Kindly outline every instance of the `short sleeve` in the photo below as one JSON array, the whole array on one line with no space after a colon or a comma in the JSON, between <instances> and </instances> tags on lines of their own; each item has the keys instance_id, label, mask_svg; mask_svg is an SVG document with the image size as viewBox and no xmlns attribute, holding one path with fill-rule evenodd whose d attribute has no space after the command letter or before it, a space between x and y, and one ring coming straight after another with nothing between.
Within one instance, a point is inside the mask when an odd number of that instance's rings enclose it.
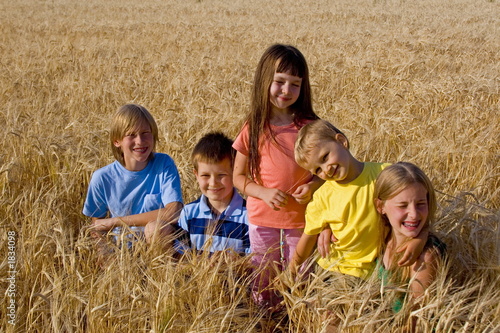
<instances>
[{"instance_id":1,"label":"short sleeve","mask_svg":"<svg viewBox=\"0 0 500 333\"><path fill-rule=\"evenodd\" d=\"M249 143L248 126L246 123L236 138L233 144L233 148L237 151L246 156L250 155L249 154Z\"/></svg>"},{"instance_id":2,"label":"short sleeve","mask_svg":"<svg viewBox=\"0 0 500 333\"><path fill-rule=\"evenodd\" d=\"M326 224L325 219L323 215L325 208L321 201L318 197L313 197L313 200L311 200L306 209L306 222L304 230L304 233L310 235L315 235L320 233L325 228Z\"/></svg>"},{"instance_id":3,"label":"short sleeve","mask_svg":"<svg viewBox=\"0 0 500 333\"><path fill-rule=\"evenodd\" d=\"M180 216L178 220L178 223L179 227L186 231L190 231L188 230L187 219L186 210L184 207L181 211Z\"/></svg>"},{"instance_id":4,"label":"short sleeve","mask_svg":"<svg viewBox=\"0 0 500 333\"><path fill-rule=\"evenodd\" d=\"M84 204L83 213L85 216L97 218L101 218L106 216L108 212L108 208L107 203L105 192L105 188L104 184L100 181L101 177L99 177L99 172L94 172L91 178L88 188L87 196Z\"/></svg>"},{"instance_id":5,"label":"short sleeve","mask_svg":"<svg viewBox=\"0 0 500 333\"><path fill-rule=\"evenodd\" d=\"M166 159L162 168L163 169L162 173L161 196L162 202L165 207L168 203L176 202L183 202L180 178L177 168L173 160L169 155L165 155Z\"/></svg>"}]
</instances>

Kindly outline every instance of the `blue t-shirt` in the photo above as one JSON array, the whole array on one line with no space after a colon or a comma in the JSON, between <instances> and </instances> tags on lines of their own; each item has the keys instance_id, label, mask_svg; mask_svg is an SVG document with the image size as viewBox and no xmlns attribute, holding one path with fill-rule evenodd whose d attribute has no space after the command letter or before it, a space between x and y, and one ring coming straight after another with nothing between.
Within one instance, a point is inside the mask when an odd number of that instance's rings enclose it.
<instances>
[{"instance_id":1,"label":"blue t-shirt","mask_svg":"<svg viewBox=\"0 0 500 333\"><path fill-rule=\"evenodd\" d=\"M103 218L109 214L110 217L118 217L143 213L163 208L171 202L182 202L182 196L179 173L173 160L169 155L161 153L155 153L153 158L143 170L137 171L129 171L117 161L95 171L92 176L83 210L83 214L90 217ZM145 227L130 227L131 230L142 233ZM121 233L121 227L113 228L113 233Z\"/></svg>"},{"instance_id":2,"label":"blue t-shirt","mask_svg":"<svg viewBox=\"0 0 500 333\"><path fill-rule=\"evenodd\" d=\"M208 204L206 196L202 195L196 200L186 205L182 211L178 223L181 228L188 232L191 245L198 250L205 250L205 243L211 238L212 243L210 248L210 252L221 251L231 249L238 253L250 253L250 243L248 233L248 219L246 207L246 202L238 193L235 188L230 204L220 216L215 216ZM180 252L186 251L186 246L177 242ZM211 226L214 227L213 235L208 233ZM216 227L213 223L217 223Z\"/></svg>"}]
</instances>

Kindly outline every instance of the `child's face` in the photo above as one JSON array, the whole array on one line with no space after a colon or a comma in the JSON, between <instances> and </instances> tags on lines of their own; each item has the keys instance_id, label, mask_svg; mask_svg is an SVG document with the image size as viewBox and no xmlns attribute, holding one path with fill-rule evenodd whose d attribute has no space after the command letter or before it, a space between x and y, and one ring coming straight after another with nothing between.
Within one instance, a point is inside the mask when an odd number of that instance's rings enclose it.
<instances>
[{"instance_id":1,"label":"child's face","mask_svg":"<svg viewBox=\"0 0 500 333\"><path fill-rule=\"evenodd\" d=\"M132 171L139 171L143 169L147 166L149 157L153 150L154 144L154 138L149 125L147 122L142 122L132 129L128 131L122 139L114 142L114 145L122 150L126 169Z\"/></svg>"},{"instance_id":2,"label":"child's face","mask_svg":"<svg viewBox=\"0 0 500 333\"><path fill-rule=\"evenodd\" d=\"M419 183L413 183L406 188L394 197L383 202L378 208L379 212L386 215L391 225L393 231L396 237L417 237L426 223L428 215L428 210L427 191L423 185Z\"/></svg>"},{"instance_id":3,"label":"child's face","mask_svg":"<svg viewBox=\"0 0 500 333\"><path fill-rule=\"evenodd\" d=\"M274 107L281 109L286 109L292 105L296 102L300 94L301 88L302 78L284 73L275 73L270 89L270 100Z\"/></svg>"},{"instance_id":4,"label":"child's face","mask_svg":"<svg viewBox=\"0 0 500 333\"><path fill-rule=\"evenodd\" d=\"M218 206L219 203L227 205L229 204L232 197L233 191L232 168L229 158L227 158L218 163L212 163L198 162L198 171L195 170L195 175L201 191L208 199L213 206Z\"/></svg>"},{"instance_id":5,"label":"child's face","mask_svg":"<svg viewBox=\"0 0 500 333\"><path fill-rule=\"evenodd\" d=\"M342 134L337 134L336 137L337 141L331 140L320 140L317 144L309 153L308 159L304 167L313 174L324 180L332 180L340 183L352 181L358 176L354 174L354 159L347 148L348 146L347 139Z\"/></svg>"}]
</instances>

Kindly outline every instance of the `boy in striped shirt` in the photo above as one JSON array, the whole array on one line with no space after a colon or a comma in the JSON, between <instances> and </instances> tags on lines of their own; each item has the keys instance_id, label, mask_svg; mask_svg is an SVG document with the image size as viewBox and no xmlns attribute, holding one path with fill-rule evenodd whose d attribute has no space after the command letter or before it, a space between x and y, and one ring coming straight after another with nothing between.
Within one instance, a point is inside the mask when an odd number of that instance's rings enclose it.
<instances>
[{"instance_id":1,"label":"boy in striped shirt","mask_svg":"<svg viewBox=\"0 0 500 333\"><path fill-rule=\"evenodd\" d=\"M199 251L208 251L212 253L230 249L237 253L245 254L250 252L250 244L248 234L248 222L246 206L246 201L242 198L234 187L232 177L235 152L232 146L233 141L220 132L212 132L202 137L195 147L191 155L195 175L202 194L198 199L186 205L181 212L178 224L186 233L189 239L189 246L183 242L179 242L179 251L183 252L189 247Z\"/></svg>"}]
</instances>

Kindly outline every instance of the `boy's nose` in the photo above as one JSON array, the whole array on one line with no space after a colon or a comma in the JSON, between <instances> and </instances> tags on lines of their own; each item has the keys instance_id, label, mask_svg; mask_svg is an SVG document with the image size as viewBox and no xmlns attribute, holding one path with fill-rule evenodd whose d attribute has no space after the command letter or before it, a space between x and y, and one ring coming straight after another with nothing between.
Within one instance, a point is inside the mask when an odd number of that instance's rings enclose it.
<instances>
[{"instance_id":1,"label":"boy's nose","mask_svg":"<svg viewBox=\"0 0 500 333\"><path fill-rule=\"evenodd\" d=\"M329 175L329 171L330 169L329 165L325 164L321 167L322 173L323 178L322 176L322 178L326 179Z\"/></svg>"},{"instance_id":2,"label":"boy's nose","mask_svg":"<svg viewBox=\"0 0 500 333\"><path fill-rule=\"evenodd\" d=\"M142 134L138 134L140 135L137 135L136 139L138 143L141 143L145 141L145 136Z\"/></svg>"},{"instance_id":3,"label":"boy's nose","mask_svg":"<svg viewBox=\"0 0 500 333\"><path fill-rule=\"evenodd\" d=\"M326 179L327 174L326 170L324 166L321 166L321 170L319 174L318 173L318 177L323 178L321 179Z\"/></svg>"}]
</instances>

